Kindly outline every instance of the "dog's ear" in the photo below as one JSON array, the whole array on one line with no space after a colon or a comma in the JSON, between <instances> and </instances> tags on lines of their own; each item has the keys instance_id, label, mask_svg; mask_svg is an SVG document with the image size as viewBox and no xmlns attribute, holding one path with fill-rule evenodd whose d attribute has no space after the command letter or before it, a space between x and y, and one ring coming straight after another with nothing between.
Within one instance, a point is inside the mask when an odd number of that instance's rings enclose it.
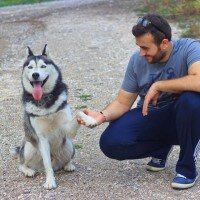
<instances>
[{"instance_id":1,"label":"dog's ear","mask_svg":"<svg viewBox=\"0 0 200 200\"><path fill-rule=\"evenodd\" d=\"M42 52L42 55L48 57L49 57L49 53L48 50L47 45L46 43Z\"/></svg>"},{"instance_id":2,"label":"dog's ear","mask_svg":"<svg viewBox=\"0 0 200 200\"><path fill-rule=\"evenodd\" d=\"M33 52L32 51L28 45L27 47L27 57L34 56Z\"/></svg>"}]
</instances>

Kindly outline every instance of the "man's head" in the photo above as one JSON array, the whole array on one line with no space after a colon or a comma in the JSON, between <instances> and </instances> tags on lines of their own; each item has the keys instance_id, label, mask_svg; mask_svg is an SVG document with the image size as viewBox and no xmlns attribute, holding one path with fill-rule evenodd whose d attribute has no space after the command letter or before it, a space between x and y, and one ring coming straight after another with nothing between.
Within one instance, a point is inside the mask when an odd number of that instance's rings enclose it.
<instances>
[{"instance_id":1,"label":"man's head","mask_svg":"<svg viewBox=\"0 0 200 200\"><path fill-rule=\"evenodd\" d=\"M133 26L132 32L136 39L136 43L140 48L140 55L145 57L146 61L150 63L162 62L166 57L171 49L168 47L170 47L171 35L171 28L167 21L160 16L158 15L152 14L148 14L143 17L138 18L137 25Z\"/></svg>"}]
</instances>

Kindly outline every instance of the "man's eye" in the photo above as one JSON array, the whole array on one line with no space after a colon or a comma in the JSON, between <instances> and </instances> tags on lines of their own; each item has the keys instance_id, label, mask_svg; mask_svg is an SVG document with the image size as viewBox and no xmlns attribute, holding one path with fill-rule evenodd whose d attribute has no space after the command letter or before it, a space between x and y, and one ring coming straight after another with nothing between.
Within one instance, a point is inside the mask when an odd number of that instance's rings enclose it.
<instances>
[{"instance_id":1,"label":"man's eye","mask_svg":"<svg viewBox=\"0 0 200 200\"><path fill-rule=\"evenodd\" d=\"M44 65L42 65L41 68L46 68L46 66Z\"/></svg>"},{"instance_id":2,"label":"man's eye","mask_svg":"<svg viewBox=\"0 0 200 200\"><path fill-rule=\"evenodd\" d=\"M33 69L33 67L32 66L28 66L28 69Z\"/></svg>"},{"instance_id":3,"label":"man's eye","mask_svg":"<svg viewBox=\"0 0 200 200\"><path fill-rule=\"evenodd\" d=\"M146 47L142 47L143 50L147 51L149 49Z\"/></svg>"}]
</instances>

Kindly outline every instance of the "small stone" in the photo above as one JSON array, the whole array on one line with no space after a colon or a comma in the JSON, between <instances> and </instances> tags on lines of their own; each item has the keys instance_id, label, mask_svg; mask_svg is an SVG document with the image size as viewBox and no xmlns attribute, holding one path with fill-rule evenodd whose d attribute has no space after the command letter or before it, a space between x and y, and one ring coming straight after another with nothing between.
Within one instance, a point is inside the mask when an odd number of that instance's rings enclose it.
<instances>
[{"instance_id":1,"label":"small stone","mask_svg":"<svg viewBox=\"0 0 200 200\"><path fill-rule=\"evenodd\" d=\"M24 194L28 194L32 192L30 190L26 190L22 193Z\"/></svg>"},{"instance_id":2,"label":"small stone","mask_svg":"<svg viewBox=\"0 0 200 200\"><path fill-rule=\"evenodd\" d=\"M57 194L54 192L49 192L43 197L48 198L50 198L55 196Z\"/></svg>"},{"instance_id":3,"label":"small stone","mask_svg":"<svg viewBox=\"0 0 200 200\"><path fill-rule=\"evenodd\" d=\"M87 171L91 171L93 169L89 167L88 166Z\"/></svg>"}]
</instances>

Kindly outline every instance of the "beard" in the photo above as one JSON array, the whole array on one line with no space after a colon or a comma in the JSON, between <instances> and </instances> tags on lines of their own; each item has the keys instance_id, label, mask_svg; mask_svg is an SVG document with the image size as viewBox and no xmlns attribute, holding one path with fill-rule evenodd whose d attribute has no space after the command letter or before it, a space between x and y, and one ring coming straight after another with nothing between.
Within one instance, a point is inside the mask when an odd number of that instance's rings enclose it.
<instances>
[{"instance_id":1,"label":"beard","mask_svg":"<svg viewBox=\"0 0 200 200\"><path fill-rule=\"evenodd\" d=\"M152 64L155 63L159 63L160 62L166 57L167 53L164 51L162 51L159 47L157 54L154 56L150 56L146 55L145 58L146 59L148 63Z\"/></svg>"}]
</instances>

